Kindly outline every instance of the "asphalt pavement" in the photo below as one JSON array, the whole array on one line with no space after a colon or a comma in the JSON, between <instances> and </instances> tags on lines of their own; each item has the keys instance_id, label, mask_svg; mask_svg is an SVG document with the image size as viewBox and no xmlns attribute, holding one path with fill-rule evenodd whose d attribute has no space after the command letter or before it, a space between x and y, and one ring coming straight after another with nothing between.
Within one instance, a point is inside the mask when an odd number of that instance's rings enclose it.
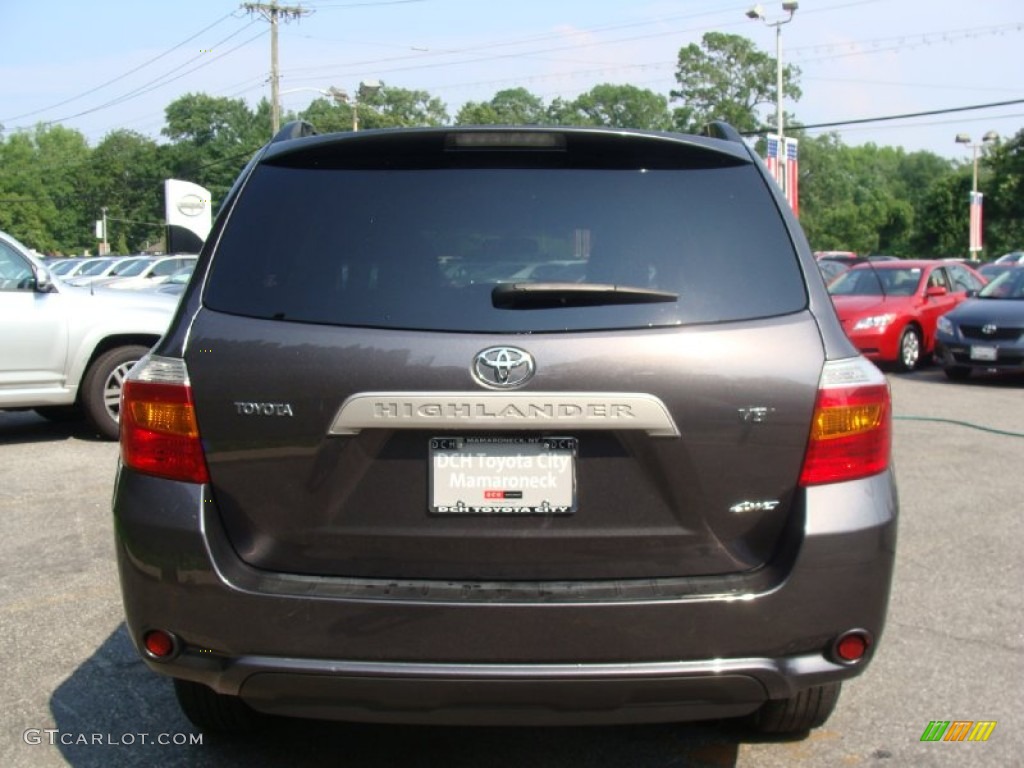
<instances>
[{"instance_id":1,"label":"asphalt pavement","mask_svg":"<svg viewBox=\"0 0 1024 768\"><path fill-rule=\"evenodd\" d=\"M143 667L125 635L114 559L110 504L117 446L94 439L84 427L51 424L31 413L0 412L0 649L3 661L0 763L4 767L90 766L293 766L488 768L730 766L1007 766L1024 764L1021 682L1024 678L1024 570L1019 546L1024 537L1020 499L1024 469L1024 378L978 377L965 384L948 382L937 368L909 375L890 375L895 409L894 450L902 507L896 572L888 625L875 660L863 676L846 684L833 718L803 740L757 739L728 723L590 728L511 729L407 727L284 721L244 739L200 735L179 713L169 684ZM920 739L931 721L996 721L987 742L927 742Z\"/></svg>"}]
</instances>

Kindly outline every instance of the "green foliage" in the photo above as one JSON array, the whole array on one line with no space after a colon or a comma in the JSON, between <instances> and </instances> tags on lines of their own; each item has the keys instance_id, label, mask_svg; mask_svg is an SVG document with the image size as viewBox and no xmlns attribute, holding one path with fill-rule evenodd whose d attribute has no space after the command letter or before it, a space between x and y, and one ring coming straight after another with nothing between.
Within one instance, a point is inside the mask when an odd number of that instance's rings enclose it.
<instances>
[{"instance_id":1,"label":"green foliage","mask_svg":"<svg viewBox=\"0 0 1024 768\"><path fill-rule=\"evenodd\" d=\"M91 210L98 211L107 206L108 238L114 253L138 252L163 237L163 181L171 176L169 147L162 147L152 140L132 131L120 130L108 134L92 152L89 160L91 181L87 194Z\"/></svg>"},{"instance_id":2,"label":"green foliage","mask_svg":"<svg viewBox=\"0 0 1024 768\"><path fill-rule=\"evenodd\" d=\"M382 86L379 90L366 93L357 101L346 98L316 99L299 117L311 123L319 133L350 131L354 124L354 118L358 117L358 127L362 130L389 128L444 125L449 121L445 104L425 91Z\"/></svg>"},{"instance_id":3,"label":"green foliage","mask_svg":"<svg viewBox=\"0 0 1024 768\"><path fill-rule=\"evenodd\" d=\"M777 63L775 58L755 48L753 42L742 36L711 32L704 35L700 46L693 43L680 50L675 78L679 88L671 92L672 99L684 102L682 106L674 111L674 120L677 130L696 132L712 120L725 120L742 132L754 132L765 127L758 116L758 107L776 104ZM797 101L803 95L798 85L799 69L792 65L783 65L783 94Z\"/></svg>"},{"instance_id":4,"label":"green foliage","mask_svg":"<svg viewBox=\"0 0 1024 768\"><path fill-rule=\"evenodd\" d=\"M927 217L941 196L935 188L953 174L952 163L925 151L907 154L903 149L868 144L856 147L845 146L834 133L814 138L803 136L800 140L800 183L801 223L815 250L853 250L859 253L883 253L906 257L944 255L957 252L948 249L949 237L939 231L944 224L931 227Z\"/></svg>"},{"instance_id":5,"label":"green foliage","mask_svg":"<svg viewBox=\"0 0 1024 768\"><path fill-rule=\"evenodd\" d=\"M42 252L80 251L92 247L90 215L83 207L84 190L89 178L88 169L89 150L84 138L79 132L59 126L47 127L41 125L32 130L13 134L0 144L0 228L22 239Z\"/></svg>"},{"instance_id":6,"label":"green foliage","mask_svg":"<svg viewBox=\"0 0 1024 768\"><path fill-rule=\"evenodd\" d=\"M967 256L969 241L969 194L971 186L970 174L951 172L933 182L921 202L918 228L915 234L921 255L950 255Z\"/></svg>"},{"instance_id":7,"label":"green foliage","mask_svg":"<svg viewBox=\"0 0 1024 768\"><path fill-rule=\"evenodd\" d=\"M467 102L460 110L455 119L456 125L535 125L549 123L547 112L541 99L522 88L501 90L488 102Z\"/></svg>"},{"instance_id":8,"label":"green foliage","mask_svg":"<svg viewBox=\"0 0 1024 768\"><path fill-rule=\"evenodd\" d=\"M214 97L203 94L188 94L172 102L165 110L165 127L162 132L171 142L170 171L177 178L185 179L209 188L215 201L223 199L234 180L252 154L270 138L271 129L269 103L264 110L263 103L254 113L243 100Z\"/></svg>"},{"instance_id":9,"label":"green foliage","mask_svg":"<svg viewBox=\"0 0 1024 768\"><path fill-rule=\"evenodd\" d=\"M1024 129L1009 140L999 144L983 159L983 170L987 171L979 184L985 193L984 203L985 233L985 251L991 257L1010 251L1024 249Z\"/></svg>"},{"instance_id":10,"label":"green foliage","mask_svg":"<svg viewBox=\"0 0 1024 768\"><path fill-rule=\"evenodd\" d=\"M571 101L555 100L548 109L550 122L561 125L602 126L629 129L656 130L669 130L672 122L665 97L648 90L629 85L600 84Z\"/></svg>"}]
</instances>

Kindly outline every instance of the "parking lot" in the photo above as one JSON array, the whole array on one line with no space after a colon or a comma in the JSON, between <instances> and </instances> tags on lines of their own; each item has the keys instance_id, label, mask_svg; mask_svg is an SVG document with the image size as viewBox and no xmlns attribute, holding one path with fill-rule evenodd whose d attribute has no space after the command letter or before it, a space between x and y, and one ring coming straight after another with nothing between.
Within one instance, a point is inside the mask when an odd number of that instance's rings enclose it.
<instances>
[{"instance_id":1,"label":"parking lot","mask_svg":"<svg viewBox=\"0 0 1024 768\"><path fill-rule=\"evenodd\" d=\"M1021 717L1024 639L1021 486L1024 458L1024 379L979 376L966 383L949 383L936 367L908 376L890 375L895 405L895 457L901 497L900 541L888 627L874 663L863 676L847 684L831 721L804 740L752 740L732 724L666 725L611 728L494 729L390 727L286 721L246 739L201 737L178 711L169 684L144 668L129 644L122 621L109 509L117 446L93 439L83 427L51 424L31 413L0 413L0 569L0 644L4 662L1 764L5 766L237 766L486 766L932 766L1019 766L1024 747ZM921 742L922 733L932 720L997 721L988 742Z\"/></svg>"}]
</instances>

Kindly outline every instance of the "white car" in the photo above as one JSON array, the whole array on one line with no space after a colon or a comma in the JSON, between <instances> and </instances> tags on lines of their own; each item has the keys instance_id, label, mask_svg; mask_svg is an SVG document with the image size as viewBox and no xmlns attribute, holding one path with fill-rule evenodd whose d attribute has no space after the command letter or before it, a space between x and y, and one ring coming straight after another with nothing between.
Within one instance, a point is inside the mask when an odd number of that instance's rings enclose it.
<instances>
[{"instance_id":1,"label":"white car","mask_svg":"<svg viewBox=\"0 0 1024 768\"><path fill-rule=\"evenodd\" d=\"M27 248L6 233L0 232L0 409L32 409L52 420L65 420L84 415L103 437L117 439L119 428L119 403L121 384L128 371L164 333L175 310L177 297L158 294L138 294L76 288L51 277L49 270L31 256Z\"/></svg>"},{"instance_id":2,"label":"white car","mask_svg":"<svg viewBox=\"0 0 1024 768\"><path fill-rule=\"evenodd\" d=\"M75 276L64 280L69 284L79 286L94 285L98 286L105 282L117 277L140 263L145 264L152 260L151 257L137 256L126 256L104 257L102 266L95 264L91 267L84 268ZM94 261L100 262L100 258Z\"/></svg>"},{"instance_id":3,"label":"white car","mask_svg":"<svg viewBox=\"0 0 1024 768\"><path fill-rule=\"evenodd\" d=\"M98 280L94 283L94 287L106 287L119 290L134 290L151 288L163 283L172 275L185 268L193 268L197 260L196 256L181 255L158 257L147 260L141 260L130 265L124 270L107 278Z\"/></svg>"}]
</instances>

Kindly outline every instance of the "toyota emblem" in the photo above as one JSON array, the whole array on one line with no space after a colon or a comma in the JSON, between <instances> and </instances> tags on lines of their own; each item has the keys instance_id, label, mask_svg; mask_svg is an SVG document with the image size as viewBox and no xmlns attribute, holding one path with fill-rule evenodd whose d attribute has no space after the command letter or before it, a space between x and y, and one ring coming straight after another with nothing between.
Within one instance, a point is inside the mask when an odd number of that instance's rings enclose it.
<instances>
[{"instance_id":1,"label":"toyota emblem","mask_svg":"<svg viewBox=\"0 0 1024 768\"><path fill-rule=\"evenodd\" d=\"M491 388L507 389L516 387L525 383L534 375L535 365L533 357L526 351L512 347L492 347L481 351L475 356L472 367L473 376L482 385Z\"/></svg>"},{"instance_id":2,"label":"toyota emblem","mask_svg":"<svg viewBox=\"0 0 1024 768\"><path fill-rule=\"evenodd\" d=\"M989 324L985 324L982 328L982 333L988 335L992 335L996 333L998 329L996 325L991 323Z\"/></svg>"}]
</instances>

